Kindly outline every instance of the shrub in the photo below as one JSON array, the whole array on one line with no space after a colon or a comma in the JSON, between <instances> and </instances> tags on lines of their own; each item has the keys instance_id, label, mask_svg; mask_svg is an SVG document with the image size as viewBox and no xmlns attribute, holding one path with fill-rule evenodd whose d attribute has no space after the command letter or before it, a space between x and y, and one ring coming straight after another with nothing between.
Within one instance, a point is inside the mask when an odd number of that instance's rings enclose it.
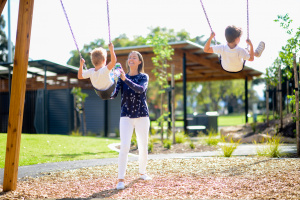
<instances>
[{"instance_id":1,"label":"shrub","mask_svg":"<svg viewBox=\"0 0 300 200\"><path fill-rule=\"evenodd\" d=\"M191 142L190 140L190 147L191 149L195 149L195 145L192 140Z\"/></svg>"},{"instance_id":2,"label":"shrub","mask_svg":"<svg viewBox=\"0 0 300 200\"><path fill-rule=\"evenodd\" d=\"M229 144L225 144L221 146L221 148L223 152L223 156L226 157L231 157L232 154L235 149L236 149L240 142L240 139L238 142L234 142L232 139L232 137ZM222 142L226 142L224 137L222 137Z\"/></svg>"},{"instance_id":3,"label":"shrub","mask_svg":"<svg viewBox=\"0 0 300 200\"><path fill-rule=\"evenodd\" d=\"M205 139L206 144L210 146L214 146L218 144L220 140L218 140L220 139L215 137L218 135L213 129L209 130L208 131L208 137L209 138Z\"/></svg>"},{"instance_id":4,"label":"shrub","mask_svg":"<svg viewBox=\"0 0 300 200\"><path fill-rule=\"evenodd\" d=\"M187 139L186 135L182 132L178 132L177 134L176 132L175 139L176 143L185 143Z\"/></svg>"},{"instance_id":5,"label":"shrub","mask_svg":"<svg viewBox=\"0 0 300 200\"><path fill-rule=\"evenodd\" d=\"M148 145L148 152L153 152L154 145L154 141L150 138Z\"/></svg>"},{"instance_id":6,"label":"shrub","mask_svg":"<svg viewBox=\"0 0 300 200\"><path fill-rule=\"evenodd\" d=\"M138 144L137 145L137 140L135 132L135 130L132 135L131 142L131 146L137 146Z\"/></svg>"},{"instance_id":7,"label":"shrub","mask_svg":"<svg viewBox=\"0 0 300 200\"><path fill-rule=\"evenodd\" d=\"M216 138L211 134L210 133L207 139L205 139L207 145L212 146L214 146L218 144L220 140L218 139L220 138Z\"/></svg>"},{"instance_id":8,"label":"shrub","mask_svg":"<svg viewBox=\"0 0 300 200\"><path fill-rule=\"evenodd\" d=\"M79 131L79 129L72 131L70 135L73 136L82 136L82 132Z\"/></svg>"},{"instance_id":9,"label":"shrub","mask_svg":"<svg viewBox=\"0 0 300 200\"><path fill-rule=\"evenodd\" d=\"M274 136L271 138L269 138L266 144L267 146L263 148L258 148L257 151L257 155L260 156L265 156L275 158L281 157L283 154L280 150L280 148L279 147L282 142L281 143L281 138L278 136Z\"/></svg>"},{"instance_id":10,"label":"shrub","mask_svg":"<svg viewBox=\"0 0 300 200\"><path fill-rule=\"evenodd\" d=\"M172 141L170 140L164 140L163 144L164 148L171 149L172 143Z\"/></svg>"}]
</instances>

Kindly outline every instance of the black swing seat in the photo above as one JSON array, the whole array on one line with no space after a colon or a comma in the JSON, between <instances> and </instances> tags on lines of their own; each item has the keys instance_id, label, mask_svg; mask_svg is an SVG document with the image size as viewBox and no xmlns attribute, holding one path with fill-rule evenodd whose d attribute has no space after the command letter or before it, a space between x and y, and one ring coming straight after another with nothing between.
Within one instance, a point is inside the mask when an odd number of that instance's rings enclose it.
<instances>
[{"instance_id":1,"label":"black swing seat","mask_svg":"<svg viewBox=\"0 0 300 200\"><path fill-rule=\"evenodd\" d=\"M242 71L244 69L246 60L244 60L243 65L241 70L237 71L229 71L224 69L222 65L222 59L221 54L218 59L219 59L219 63L224 71L228 72L229 73L238 73Z\"/></svg>"},{"instance_id":2,"label":"black swing seat","mask_svg":"<svg viewBox=\"0 0 300 200\"><path fill-rule=\"evenodd\" d=\"M110 99L110 98L116 87L116 81L114 81L114 82L108 89L104 90L99 90L95 88L94 87L95 92L101 99L106 100Z\"/></svg>"}]
</instances>

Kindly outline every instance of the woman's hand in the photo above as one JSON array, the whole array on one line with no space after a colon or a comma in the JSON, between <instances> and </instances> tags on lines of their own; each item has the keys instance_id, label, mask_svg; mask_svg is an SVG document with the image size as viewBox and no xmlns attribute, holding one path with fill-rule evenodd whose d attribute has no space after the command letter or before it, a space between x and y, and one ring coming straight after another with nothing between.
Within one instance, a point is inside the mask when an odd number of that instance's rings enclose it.
<instances>
[{"instance_id":1,"label":"woman's hand","mask_svg":"<svg viewBox=\"0 0 300 200\"><path fill-rule=\"evenodd\" d=\"M122 67L121 69L119 69L120 73L120 77L124 82L126 78L125 73Z\"/></svg>"}]
</instances>

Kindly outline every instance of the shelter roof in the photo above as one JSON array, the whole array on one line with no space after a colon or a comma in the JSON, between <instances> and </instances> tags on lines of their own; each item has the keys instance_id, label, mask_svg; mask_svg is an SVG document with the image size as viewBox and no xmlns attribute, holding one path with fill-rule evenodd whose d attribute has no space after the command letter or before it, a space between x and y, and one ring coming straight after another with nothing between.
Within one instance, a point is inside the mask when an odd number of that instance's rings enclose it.
<instances>
[{"instance_id":1,"label":"shelter roof","mask_svg":"<svg viewBox=\"0 0 300 200\"><path fill-rule=\"evenodd\" d=\"M70 72L73 73L77 73L78 69L77 67L72 66L68 65L64 65L60 64L50 61L42 59L40 60L29 60L28 63L28 71L27 69L28 74L44 75L45 74L44 70L46 66L47 71L47 75L66 74ZM13 63L0 63L0 74L8 74L8 67L9 67L13 68Z\"/></svg>"}]
</instances>

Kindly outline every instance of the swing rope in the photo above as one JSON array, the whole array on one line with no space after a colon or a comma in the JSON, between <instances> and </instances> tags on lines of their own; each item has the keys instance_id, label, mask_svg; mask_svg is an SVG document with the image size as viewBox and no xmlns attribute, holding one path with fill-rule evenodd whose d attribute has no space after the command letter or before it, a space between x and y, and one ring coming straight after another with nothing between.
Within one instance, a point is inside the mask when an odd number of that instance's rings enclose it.
<instances>
[{"instance_id":1,"label":"swing rope","mask_svg":"<svg viewBox=\"0 0 300 200\"><path fill-rule=\"evenodd\" d=\"M69 23L69 19L68 17L64 6L62 0L60 0L64 13L69 26L69 28L70 30L75 44L81 60L82 58L82 56L79 50L78 45L73 32L71 26L70 21ZM87 68L85 64L84 65L84 66L87 71Z\"/></svg>"},{"instance_id":2,"label":"swing rope","mask_svg":"<svg viewBox=\"0 0 300 200\"><path fill-rule=\"evenodd\" d=\"M247 40L249 40L249 7L248 0L247 1ZM248 50L249 49L249 45L247 45Z\"/></svg>"},{"instance_id":3,"label":"swing rope","mask_svg":"<svg viewBox=\"0 0 300 200\"><path fill-rule=\"evenodd\" d=\"M249 4L248 0L247 1L247 39L249 39ZM206 18L211 31L212 32L213 32L212 27L208 18L204 5L202 1L203 0L200 0L200 2L201 4ZM214 38L215 44L217 44L216 41L215 36Z\"/></svg>"},{"instance_id":4,"label":"swing rope","mask_svg":"<svg viewBox=\"0 0 300 200\"><path fill-rule=\"evenodd\" d=\"M203 0L200 0L200 2L201 4L206 18L211 31L212 32L213 32L212 27L208 18L204 5L202 1ZM217 44L216 41L215 36L214 38L215 46Z\"/></svg>"},{"instance_id":5,"label":"swing rope","mask_svg":"<svg viewBox=\"0 0 300 200\"><path fill-rule=\"evenodd\" d=\"M111 38L110 27L110 23L109 8L109 4L108 0L106 0L107 6L107 13L108 27L109 41L110 44L111 42Z\"/></svg>"}]
</instances>

